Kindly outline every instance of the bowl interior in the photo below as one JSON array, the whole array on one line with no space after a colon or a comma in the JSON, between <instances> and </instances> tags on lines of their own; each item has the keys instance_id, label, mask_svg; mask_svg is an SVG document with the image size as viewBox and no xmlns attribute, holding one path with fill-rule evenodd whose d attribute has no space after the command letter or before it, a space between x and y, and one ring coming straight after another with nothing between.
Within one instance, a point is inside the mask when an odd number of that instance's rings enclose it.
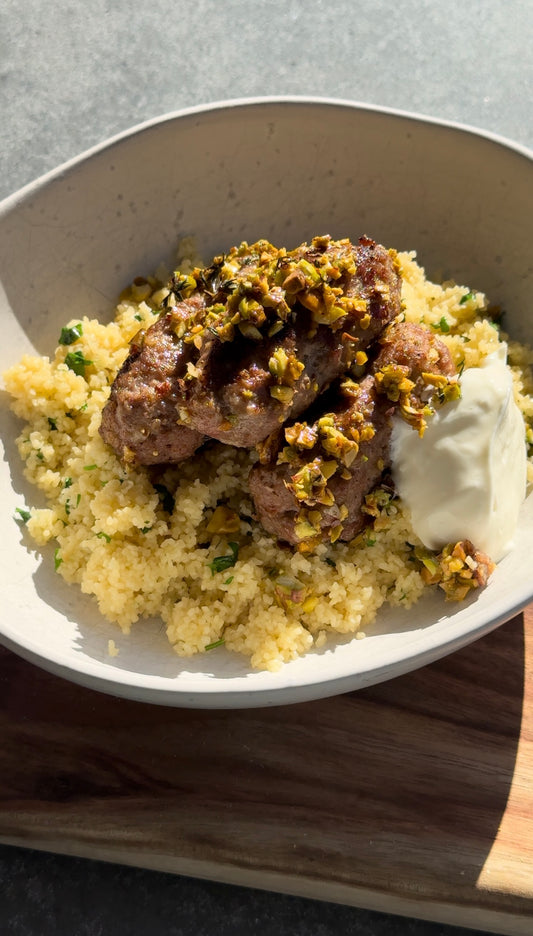
<instances>
[{"instance_id":1,"label":"bowl interior","mask_svg":"<svg viewBox=\"0 0 533 936\"><path fill-rule=\"evenodd\" d=\"M134 276L151 272L162 259L171 263L179 238L192 233L206 258L242 240L267 239L290 247L318 233L355 237L365 233L398 250L415 249L430 278L449 278L485 292L505 313L504 325L515 338L533 344L533 317L531 313L533 219L528 209L532 161L521 149L465 129L410 116L336 102L304 100L269 100L210 107L160 119L96 149L5 201L0 208L0 310L3 328L0 369L13 364L26 349L50 354L62 323L74 315L108 317L119 292ZM424 601L410 614L384 613L369 640L336 641L324 654L314 653L283 668L281 674L249 673L246 662L217 651L192 663L173 656L156 621L139 625L117 659L107 657L107 640L116 630L101 621L91 601L47 571L53 563L41 563L11 518L17 504L33 498L22 474L14 444L19 426L2 405L2 515L5 522L0 554L5 605L2 628L6 642L42 664L109 691L178 704L270 704L324 695L387 678L451 650L504 620L533 595L529 558L533 548L532 497L524 506L515 552L500 565L489 587L476 601L452 611L439 600Z\"/></svg>"}]
</instances>

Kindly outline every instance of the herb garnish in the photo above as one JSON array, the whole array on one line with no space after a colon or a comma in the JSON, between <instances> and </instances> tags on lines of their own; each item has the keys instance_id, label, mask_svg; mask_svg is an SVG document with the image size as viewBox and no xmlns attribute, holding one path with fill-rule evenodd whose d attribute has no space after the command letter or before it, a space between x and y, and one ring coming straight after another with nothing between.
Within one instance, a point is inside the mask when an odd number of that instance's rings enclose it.
<instances>
[{"instance_id":1,"label":"herb garnish","mask_svg":"<svg viewBox=\"0 0 533 936\"><path fill-rule=\"evenodd\" d=\"M74 352L69 352L65 358L65 363L69 369L71 369L76 375L84 377L85 375L85 368L94 363L94 362L85 358L82 350Z\"/></svg>"},{"instance_id":2,"label":"herb garnish","mask_svg":"<svg viewBox=\"0 0 533 936\"><path fill-rule=\"evenodd\" d=\"M225 640L226 639L222 638L218 640L211 643L207 645L205 645L204 650L207 651L214 649L221 646L225 644Z\"/></svg>"},{"instance_id":3,"label":"herb garnish","mask_svg":"<svg viewBox=\"0 0 533 936\"><path fill-rule=\"evenodd\" d=\"M19 522L19 518L23 523L27 523L31 517L31 513L27 509L23 508L16 508L16 513L19 514L19 517L15 517L13 518Z\"/></svg>"},{"instance_id":4,"label":"herb garnish","mask_svg":"<svg viewBox=\"0 0 533 936\"><path fill-rule=\"evenodd\" d=\"M470 291L464 294L459 301L459 305L462 305L471 300L475 298L475 293Z\"/></svg>"},{"instance_id":5,"label":"herb garnish","mask_svg":"<svg viewBox=\"0 0 533 936\"><path fill-rule=\"evenodd\" d=\"M111 536L102 531L101 531L96 534L98 538L105 539L107 543L111 542Z\"/></svg>"},{"instance_id":6,"label":"herb garnish","mask_svg":"<svg viewBox=\"0 0 533 936\"><path fill-rule=\"evenodd\" d=\"M212 562L208 564L211 571L212 575L225 570L234 566L237 560L239 551L239 545L234 542L229 542L228 544L231 554L216 557Z\"/></svg>"},{"instance_id":7,"label":"herb garnish","mask_svg":"<svg viewBox=\"0 0 533 936\"><path fill-rule=\"evenodd\" d=\"M57 548L56 548L54 552L54 565L55 571L57 571L64 560L59 556L60 550L61 549Z\"/></svg>"},{"instance_id":8,"label":"herb garnish","mask_svg":"<svg viewBox=\"0 0 533 936\"><path fill-rule=\"evenodd\" d=\"M59 339L59 345L70 345L77 341L82 336L83 330L82 324L81 322L69 327L63 327Z\"/></svg>"},{"instance_id":9,"label":"herb garnish","mask_svg":"<svg viewBox=\"0 0 533 936\"><path fill-rule=\"evenodd\" d=\"M450 326L445 316L442 316L438 323L432 323L432 327L436 330L440 330L443 333L448 333L450 330Z\"/></svg>"}]
</instances>

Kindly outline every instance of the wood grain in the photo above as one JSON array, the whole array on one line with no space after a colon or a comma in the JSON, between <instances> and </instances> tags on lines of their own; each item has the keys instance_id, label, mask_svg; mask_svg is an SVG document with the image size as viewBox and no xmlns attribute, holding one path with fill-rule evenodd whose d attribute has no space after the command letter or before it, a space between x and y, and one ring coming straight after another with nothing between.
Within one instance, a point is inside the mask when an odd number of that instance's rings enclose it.
<instances>
[{"instance_id":1,"label":"wood grain","mask_svg":"<svg viewBox=\"0 0 533 936\"><path fill-rule=\"evenodd\" d=\"M3 842L211 878L511 934L533 933L533 608L471 646L421 670L373 688L327 700L270 709L213 712L158 707L112 698L74 685L39 670L8 651L0 649L0 838Z\"/></svg>"}]
</instances>

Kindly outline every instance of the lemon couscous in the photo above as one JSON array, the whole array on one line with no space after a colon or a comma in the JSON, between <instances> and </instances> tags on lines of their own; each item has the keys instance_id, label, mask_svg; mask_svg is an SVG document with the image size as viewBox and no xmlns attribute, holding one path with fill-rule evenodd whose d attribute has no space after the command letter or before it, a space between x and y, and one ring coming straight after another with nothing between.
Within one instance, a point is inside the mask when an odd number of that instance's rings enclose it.
<instances>
[{"instance_id":1,"label":"lemon couscous","mask_svg":"<svg viewBox=\"0 0 533 936\"><path fill-rule=\"evenodd\" d=\"M56 572L96 600L103 616L127 634L141 616L156 616L164 621L170 646L183 658L224 644L227 650L245 654L256 668L273 669L314 647L323 646L331 634L364 635L383 603L409 608L426 589L425 565L413 556L417 541L400 499L389 499L362 534L349 543L320 544L311 554L280 546L256 521L246 482L253 457L249 451L214 442L177 466L153 469L124 466L99 435L101 415L114 378L128 354L128 345L138 330L153 322L166 277L161 270L157 275L138 279L121 295L114 320L106 324L86 318L66 322L53 358L27 356L3 375L13 409L24 424L17 443L28 478L44 496L47 506L22 508L18 513L38 547L53 542ZM412 252L397 255L402 276L402 303L406 319L430 327L448 347L458 369L477 367L502 341L483 294L454 284L437 285L428 281ZM509 340L509 363L514 376L515 397L523 415L531 454L533 410L532 353ZM188 270L191 243L181 245L180 269ZM120 643L110 638L110 654L117 655ZM533 459L528 461L528 482L533 482Z\"/></svg>"}]
</instances>

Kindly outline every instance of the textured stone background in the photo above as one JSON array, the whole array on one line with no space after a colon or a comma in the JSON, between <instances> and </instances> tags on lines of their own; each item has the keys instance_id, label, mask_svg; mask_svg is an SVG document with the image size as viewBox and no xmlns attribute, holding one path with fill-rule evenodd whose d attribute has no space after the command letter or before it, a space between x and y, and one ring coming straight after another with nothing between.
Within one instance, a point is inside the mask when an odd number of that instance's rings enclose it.
<instances>
[{"instance_id":1,"label":"textured stone background","mask_svg":"<svg viewBox=\"0 0 533 936\"><path fill-rule=\"evenodd\" d=\"M3 142L0 157L0 198L7 195L67 159L138 122L180 108L222 99L274 94L299 94L346 98L467 123L533 147L533 59L531 55L532 0L395 0L336 0L240 0L152 1L98 0L4 0L0 5L0 92ZM246 936L257 933L266 936L400 936L466 936L466 931L300 899L35 852L0 847L0 932L15 936L160 936Z\"/></svg>"}]
</instances>

